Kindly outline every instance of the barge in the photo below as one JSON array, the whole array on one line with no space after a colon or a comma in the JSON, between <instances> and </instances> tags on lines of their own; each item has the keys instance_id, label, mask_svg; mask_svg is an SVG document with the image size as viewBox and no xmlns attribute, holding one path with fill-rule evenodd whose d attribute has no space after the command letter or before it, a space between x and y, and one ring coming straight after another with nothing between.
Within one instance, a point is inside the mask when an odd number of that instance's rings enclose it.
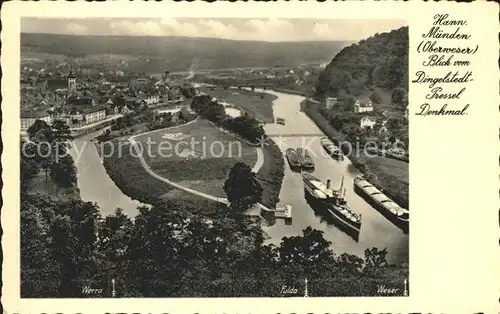
<instances>
[{"instance_id":1,"label":"barge","mask_svg":"<svg viewBox=\"0 0 500 314\"><path fill-rule=\"evenodd\" d=\"M286 150L286 157L289 164L291 170L294 171L300 171L302 166L302 164L300 159L297 153L294 149L290 148Z\"/></svg>"},{"instance_id":2,"label":"barge","mask_svg":"<svg viewBox=\"0 0 500 314\"><path fill-rule=\"evenodd\" d=\"M320 141L322 146L328 154L330 156L339 161L341 161L345 158L342 152L339 147L336 146L329 138L325 137L322 137Z\"/></svg>"},{"instance_id":3,"label":"barge","mask_svg":"<svg viewBox=\"0 0 500 314\"><path fill-rule=\"evenodd\" d=\"M297 148L296 151L302 167L302 169L306 170L313 171L315 167L310 154L308 150L303 148Z\"/></svg>"},{"instance_id":4,"label":"barge","mask_svg":"<svg viewBox=\"0 0 500 314\"><path fill-rule=\"evenodd\" d=\"M383 215L394 224L408 233L409 223L409 211L406 209L398 205L390 199L378 189L362 177L356 177L354 180L354 191L369 203Z\"/></svg>"},{"instance_id":5,"label":"barge","mask_svg":"<svg viewBox=\"0 0 500 314\"><path fill-rule=\"evenodd\" d=\"M345 196L346 188L343 189L343 179L339 190L330 189L330 180L325 184L318 178L308 173L303 173L304 191L305 189L306 197L312 206L317 207L330 216L339 228L351 236L356 240L358 240L361 224L361 215L353 211L348 205Z\"/></svg>"}]
</instances>

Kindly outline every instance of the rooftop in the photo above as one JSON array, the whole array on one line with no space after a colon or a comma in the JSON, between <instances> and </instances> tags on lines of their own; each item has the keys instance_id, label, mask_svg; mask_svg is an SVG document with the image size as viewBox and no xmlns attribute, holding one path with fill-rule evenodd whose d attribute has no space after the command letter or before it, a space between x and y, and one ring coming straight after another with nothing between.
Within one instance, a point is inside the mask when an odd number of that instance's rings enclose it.
<instances>
[{"instance_id":1,"label":"rooftop","mask_svg":"<svg viewBox=\"0 0 500 314\"><path fill-rule=\"evenodd\" d=\"M34 119L48 117L50 116L48 112L46 111L38 111L36 112L21 112L21 118L24 119Z\"/></svg>"}]
</instances>

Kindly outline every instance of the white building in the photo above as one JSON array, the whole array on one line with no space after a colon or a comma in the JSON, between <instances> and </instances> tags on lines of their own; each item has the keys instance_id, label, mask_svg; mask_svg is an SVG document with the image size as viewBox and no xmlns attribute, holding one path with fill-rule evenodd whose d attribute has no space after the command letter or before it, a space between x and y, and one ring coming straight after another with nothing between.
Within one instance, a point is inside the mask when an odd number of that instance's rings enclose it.
<instances>
[{"instance_id":1,"label":"white building","mask_svg":"<svg viewBox=\"0 0 500 314\"><path fill-rule=\"evenodd\" d=\"M144 101L145 99L147 105L153 105L159 103L160 99L159 95L150 95L144 98Z\"/></svg>"},{"instance_id":2,"label":"white building","mask_svg":"<svg viewBox=\"0 0 500 314\"><path fill-rule=\"evenodd\" d=\"M409 113L409 106L407 106L405 110L404 117L406 119L408 119Z\"/></svg>"},{"instance_id":3,"label":"white building","mask_svg":"<svg viewBox=\"0 0 500 314\"><path fill-rule=\"evenodd\" d=\"M327 110L331 109L337 102L337 98L329 97L325 99L325 105Z\"/></svg>"},{"instance_id":4,"label":"white building","mask_svg":"<svg viewBox=\"0 0 500 314\"><path fill-rule=\"evenodd\" d=\"M30 126L34 124L36 120L40 120L44 121L48 124L52 124L52 119L49 113L45 111L40 111L42 112L26 112L28 113L22 112L21 115L21 130L23 131L27 130Z\"/></svg>"},{"instance_id":5,"label":"white building","mask_svg":"<svg viewBox=\"0 0 500 314\"><path fill-rule=\"evenodd\" d=\"M354 105L354 112L357 113L372 112L374 108L372 102L369 100L365 101L357 100L356 101Z\"/></svg>"},{"instance_id":6,"label":"white building","mask_svg":"<svg viewBox=\"0 0 500 314\"><path fill-rule=\"evenodd\" d=\"M373 128L376 123L376 119L374 117L364 116L360 121L360 126L362 129L369 128Z\"/></svg>"},{"instance_id":7,"label":"white building","mask_svg":"<svg viewBox=\"0 0 500 314\"><path fill-rule=\"evenodd\" d=\"M87 124L91 124L105 119L106 117L106 112L105 108L99 107L95 107L93 108L87 108L83 109L84 123Z\"/></svg>"}]
</instances>

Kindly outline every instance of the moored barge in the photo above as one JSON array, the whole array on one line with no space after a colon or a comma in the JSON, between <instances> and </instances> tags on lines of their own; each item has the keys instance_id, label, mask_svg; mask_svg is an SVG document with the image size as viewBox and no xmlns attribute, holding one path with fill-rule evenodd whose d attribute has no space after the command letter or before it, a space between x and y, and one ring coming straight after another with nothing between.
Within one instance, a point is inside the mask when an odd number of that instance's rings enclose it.
<instances>
[{"instance_id":1,"label":"moored barge","mask_svg":"<svg viewBox=\"0 0 500 314\"><path fill-rule=\"evenodd\" d=\"M322 137L320 141L322 146L328 154L330 156L339 161L341 161L345 158L342 152L339 147L336 146L329 138L325 137Z\"/></svg>"},{"instance_id":2,"label":"moored barge","mask_svg":"<svg viewBox=\"0 0 500 314\"><path fill-rule=\"evenodd\" d=\"M315 167L310 154L308 150L304 148L298 148L297 147L296 152L301 163L302 168L305 170L314 170Z\"/></svg>"},{"instance_id":3,"label":"moored barge","mask_svg":"<svg viewBox=\"0 0 500 314\"><path fill-rule=\"evenodd\" d=\"M292 170L293 171L300 171L302 164L300 159L297 153L294 149L290 148L288 149L287 149L285 154L290 167Z\"/></svg>"},{"instance_id":4,"label":"moored barge","mask_svg":"<svg viewBox=\"0 0 500 314\"><path fill-rule=\"evenodd\" d=\"M409 212L407 209L403 208L390 199L378 189L362 177L356 177L354 180L354 191L369 203L383 215L394 224L407 232L409 227Z\"/></svg>"}]
</instances>

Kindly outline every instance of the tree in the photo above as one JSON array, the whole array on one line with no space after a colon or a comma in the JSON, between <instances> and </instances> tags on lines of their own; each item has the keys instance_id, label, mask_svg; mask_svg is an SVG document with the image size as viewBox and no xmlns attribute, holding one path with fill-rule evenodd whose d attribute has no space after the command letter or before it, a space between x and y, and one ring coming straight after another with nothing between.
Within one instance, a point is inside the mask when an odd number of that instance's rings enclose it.
<instances>
[{"instance_id":1,"label":"tree","mask_svg":"<svg viewBox=\"0 0 500 314\"><path fill-rule=\"evenodd\" d=\"M42 129L35 133L31 139L33 143L28 144L30 145L25 146L25 150L32 156L37 163L41 165L45 172L45 177L48 181L48 171L53 161L54 154L53 143L48 140L47 137L53 137L52 131L49 129Z\"/></svg>"},{"instance_id":2,"label":"tree","mask_svg":"<svg viewBox=\"0 0 500 314\"><path fill-rule=\"evenodd\" d=\"M54 210L54 216L51 221L51 225L48 234L51 240L49 247L51 251L53 260L59 265L62 279L59 288L59 296L66 297L82 297L82 287L86 285L91 285L90 282L104 275L97 272L97 267L94 253L96 248L97 240L97 230L98 222L101 218L97 207L94 203L76 200L74 201L58 203Z\"/></svg>"},{"instance_id":3,"label":"tree","mask_svg":"<svg viewBox=\"0 0 500 314\"><path fill-rule=\"evenodd\" d=\"M73 140L69 126L62 120L54 120L51 125L54 137L54 140L58 142L59 143L64 143L68 141Z\"/></svg>"},{"instance_id":4,"label":"tree","mask_svg":"<svg viewBox=\"0 0 500 314\"><path fill-rule=\"evenodd\" d=\"M231 205L231 207L240 211L245 211L254 204L261 201L263 189L257 180L255 174L248 165L242 162L237 162L231 169L228 178L225 182L224 186L224 190Z\"/></svg>"},{"instance_id":5,"label":"tree","mask_svg":"<svg viewBox=\"0 0 500 314\"><path fill-rule=\"evenodd\" d=\"M388 266L387 257L387 252L386 248L380 250L377 248L365 249L365 264L364 273L377 274L381 268Z\"/></svg>"},{"instance_id":6,"label":"tree","mask_svg":"<svg viewBox=\"0 0 500 314\"><path fill-rule=\"evenodd\" d=\"M216 102L210 102L208 105L203 107L198 110L199 114L205 118L217 124L220 124L223 120L226 115L225 111L224 106Z\"/></svg>"},{"instance_id":7,"label":"tree","mask_svg":"<svg viewBox=\"0 0 500 314\"><path fill-rule=\"evenodd\" d=\"M50 165L50 173L51 177L58 186L63 187L70 187L76 182L77 176L77 171L73 161L72 157L68 155L60 156Z\"/></svg>"},{"instance_id":8,"label":"tree","mask_svg":"<svg viewBox=\"0 0 500 314\"><path fill-rule=\"evenodd\" d=\"M392 103L397 105L401 105L404 106L405 99L407 96L407 91L403 88L398 88L395 88L392 93Z\"/></svg>"},{"instance_id":9,"label":"tree","mask_svg":"<svg viewBox=\"0 0 500 314\"><path fill-rule=\"evenodd\" d=\"M49 206L42 206L38 197L26 195L22 189L21 191L22 195L21 200L21 222L20 234L21 264L21 297L53 297L58 295L59 291L59 286L61 278L59 268L53 259L49 247L49 239L47 236L50 226L49 222L44 218L44 214L49 210Z\"/></svg>"},{"instance_id":10,"label":"tree","mask_svg":"<svg viewBox=\"0 0 500 314\"><path fill-rule=\"evenodd\" d=\"M343 110L345 111L352 112L354 111L355 97L351 95L344 92L340 92L338 97L340 101L343 105Z\"/></svg>"},{"instance_id":11,"label":"tree","mask_svg":"<svg viewBox=\"0 0 500 314\"><path fill-rule=\"evenodd\" d=\"M380 95L375 91L373 91L370 96L371 97L369 97L371 101L375 104L380 104L382 101L382 99Z\"/></svg>"},{"instance_id":12,"label":"tree","mask_svg":"<svg viewBox=\"0 0 500 314\"><path fill-rule=\"evenodd\" d=\"M44 138L44 140L50 143L54 142L54 136L53 132L51 128L45 121L37 119L27 130L30 140L38 134L43 134Z\"/></svg>"},{"instance_id":13,"label":"tree","mask_svg":"<svg viewBox=\"0 0 500 314\"><path fill-rule=\"evenodd\" d=\"M263 138L265 134L263 127L259 124L258 120L251 116L246 114L238 117L226 119L224 122L224 126L229 129L237 133L246 139L253 142L257 141Z\"/></svg>"},{"instance_id":14,"label":"tree","mask_svg":"<svg viewBox=\"0 0 500 314\"><path fill-rule=\"evenodd\" d=\"M100 279L105 287L111 288L111 279L117 280L117 284L118 286L122 285L121 274L127 261L124 259L132 234L134 226L130 218L124 214L122 209L117 208L113 214L100 221L98 227L97 252L99 267L102 273L108 274ZM111 292L109 288L106 294L111 295ZM120 294L123 293L121 286L120 288Z\"/></svg>"},{"instance_id":15,"label":"tree","mask_svg":"<svg viewBox=\"0 0 500 314\"><path fill-rule=\"evenodd\" d=\"M39 172L39 168L38 164L33 156L36 154L36 149L35 145L24 142L26 141L21 141L20 158L20 175L21 191L28 189L31 181Z\"/></svg>"},{"instance_id":16,"label":"tree","mask_svg":"<svg viewBox=\"0 0 500 314\"><path fill-rule=\"evenodd\" d=\"M194 87L190 85L185 85L181 87L181 92L184 97L188 99L194 97L192 96L196 95L196 92Z\"/></svg>"},{"instance_id":17,"label":"tree","mask_svg":"<svg viewBox=\"0 0 500 314\"><path fill-rule=\"evenodd\" d=\"M166 296L172 296L176 288L176 284L182 275L180 259L181 257L178 253L179 244L175 234L182 229L183 219L178 219L182 215L171 208L168 210L162 206L162 208L154 207L150 209L143 208L135 218L134 228L128 245L124 259L128 261L121 273L121 277L125 283L133 286L133 290L145 296L151 297Z\"/></svg>"},{"instance_id":18,"label":"tree","mask_svg":"<svg viewBox=\"0 0 500 314\"><path fill-rule=\"evenodd\" d=\"M330 248L331 243L324 239L322 231L316 230L308 227L302 231L303 236L284 237L278 249L281 267L283 267L287 273L293 276L314 276L331 267L334 264L333 253Z\"/></svg>"}]
</instances>

